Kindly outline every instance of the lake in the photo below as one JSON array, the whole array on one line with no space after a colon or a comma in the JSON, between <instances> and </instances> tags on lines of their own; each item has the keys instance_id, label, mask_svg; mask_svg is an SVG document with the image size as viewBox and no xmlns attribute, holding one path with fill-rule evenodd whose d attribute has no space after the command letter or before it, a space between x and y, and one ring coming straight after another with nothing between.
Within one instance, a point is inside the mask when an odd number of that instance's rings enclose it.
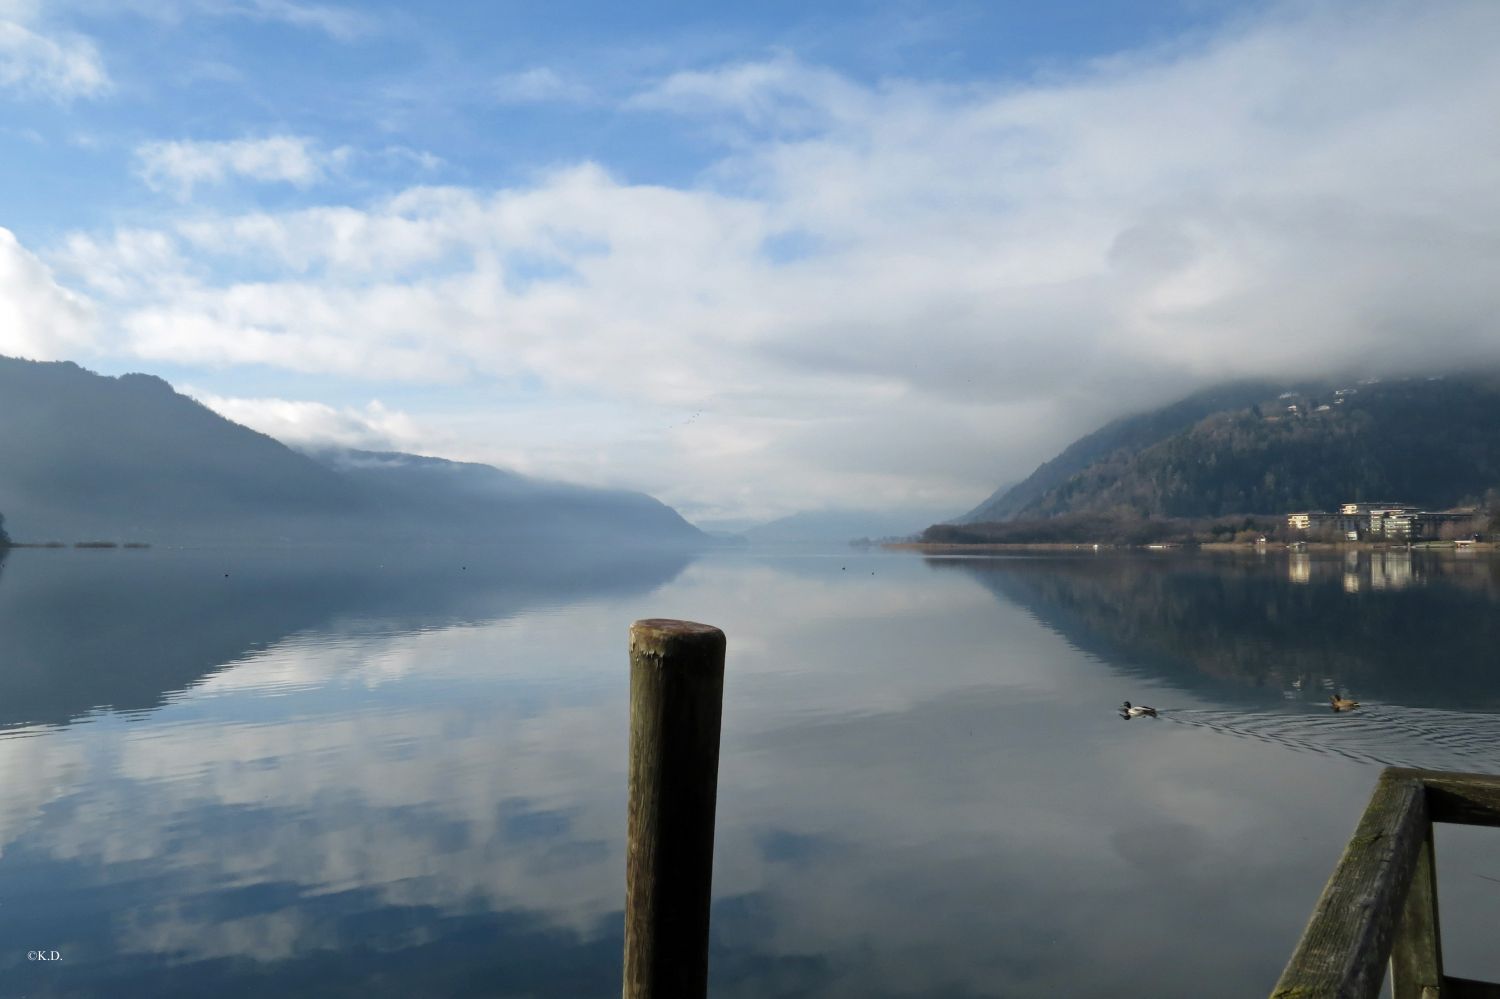
<instances>
[{"instance_id":1,"label":"lake","mask_svg":"<svg viewBox=\"0 0 1500 999\"><path fill-rule=\"evenodd\" d=\"M1500 561L1483 555L1407 553L940 558L856 549L715 551L701 556L493 549L341 552L159 551L11 551L0 570L0 994L35 996L618 996L622 937L629 623L641 617L680 617L719 625L728 636L710 970L713 996L1265 996L1291 952L1384 764L1500 772ZM1500 981L1500 831L1438 827L1444 957L1450 974ZM1115 709L1124 699L1159 707L1161 718L1123 721ZM1351 714L1328 710L1331 691L1363 701ZM57 962L27 961L31 950L57 951Z\"/></svg>"}]
</instances>

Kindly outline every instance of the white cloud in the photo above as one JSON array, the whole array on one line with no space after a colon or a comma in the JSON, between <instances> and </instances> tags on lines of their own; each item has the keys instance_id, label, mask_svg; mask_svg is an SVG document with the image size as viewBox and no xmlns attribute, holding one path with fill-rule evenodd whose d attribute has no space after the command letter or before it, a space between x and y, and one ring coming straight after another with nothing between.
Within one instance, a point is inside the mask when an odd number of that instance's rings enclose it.
<instances>
[{"instance_id":1,"label":"white cloud","mask_svg":"<svg viewBox=\"0 0 1500 999\"><path fill-rule=\"evenodd\" d=\"M242 3L221 3L217 5L227 14L239 14L255 19L285 23L293 26L321 31L338 40L348 41L361 37L374 29L374 21L368 16L351 8L331 5L298 3L287 0L250 0Z\"/></svg>"},{"instance_id":2,"label":"white cloud","mask_svg":"<svg viewBox=\"0 0 1500 999\"><path fill-rule=\"evenodd\" d=\"M108 90L112 83L93 42L85 38L71 35L48 36L34 31L20 20L5 17L6 11L0 11L0 90L61 100L98 95ZM19 9L16 14L26 14L26 9Z\"/></svg>"},{"instance_id":3,"label":"white cloud","mask_svg":"<svg viewBox=\"0 0 1500 999\"><path fill-rule=\"evenodd\" d=\"M409 414L388 408L378 400L372 400L362 407L334 407L323 403L275 398L247 398L223 396L187 387L183 391L227 419L259 431L293 446L331 445L372 450L406 450L418 448L427 437Z\"/></svg>"},{"instance_id":4,"label":"white cloud","mask_svg":"<svg viewBox=\"0 0 1500 999\"><path fill-rule=\"evenodd\" d=\"M87 299L58 285L49 269L21 245L10 230L0 227L0 354L39 360L62 359L91 346L96 330L94 311Z\"/></svg>"},{"instance_id":5,"label":"white cloud","mask_svg":"<svg viewBox=\"0 0 1500 999\"><path fill-rule=\"evenodd\" d=\"M143 143L135 151L141 177L153 190L172 190L181 198L188 198L198 184L218 184L236 176L262 182L284 182L299 187L307 187L324 179L328 171L342 163L350 153L345 147L325 152L314 140L299 136L282 135L264 138L215 141L181 140Z\"/></svg>"},{"instance_id":6,"label":"white cloud","mask_svg":"<svg viewBox=\"0 0 1500 999\"><path fill-rule=\"evenodd\" d=\"M524 71L502 76L495 82L494 91L496 99L502 103L518 104L535 103L578 103L590 100L592 95L589 89L581 83L566 79L551 67L536 67Z\"/></svg>"},{"instance_id":7,"label":"white cloud","mask_svg":"<svg viewBox=\"0 0 1500 999\"><path fill-rule=\"evenodd\" d=\"M88 286L96 294L116 300L131 300L150 287L155 298L170 298L188 292L194 284L188 273L189 263L170 234L152 229L118 229L107 239L97 239L81 233L74 233L67 237L57 258L71 281Z\"/></svg>"},{"instance_id":8,"label":"white cloud","mask_svg":"<svg viewBox=\"0 0 1500 999\"><path fill-rule=\"evenodd\" d=\"M399 145L392 145L384 148L379 155L388 162L412 165L424 171L434 171L445 165L445 160L429 151L416 149Z\"/></svg>"},{"instance_id":9,"label":"white cloud","mask_svg":"<svg viewBox=\"0 0 1500 999\"><path fill-rule=\"evenodd\" d=\"M115 16L129 14L173 25L192 17L211 17L239 19L284 25L325 34L338 41L349 42L366 37L378 29L378 21L371 15L349 6L297 2L293 0L53 0L52 6L80 10L95 16Z\"/></svg>"},{"instance_id":10,"label":"white cloud","mask_svg":"<svg viewBox=\"0 0 1500 999\"><path fill-rule=\"evenodd\" d=\"M732 139L722 161L696 185L677 188L629 182L585 163L503 190L416 187L377 203L231 216L200 214L154 233L169 249L135 268L105 240L80 240L57 265L106 275L128 348L138 356L210 364L254 363L372 379L532 381L541 387L526 422L471 419L466 458L544 452L549 463L530 470L643 487L687 508L767 511L847 503L965 506L1107 417L1221 377L1334 369L1495 363L1500 287L1493 279L1500 206L1492 165L1500 160L1500 66L1487 42L1500 31L1500 6L1396 2L1284 10L1192 47L1109 61L1070 79L963 89L893 79L870 87L787 57L673 76L632 103L697 116ZM609 416L588 426L575 413Z\"/></svg>"},{"instance_id":11,"label":"white cloud","mask_svg":"<svg viewBox=\"0 0 1500 999\"><path fill-rule=\"evenodd\" d=\"M784 132L816 128L863 119L878 111L877 95L830 70L806 64L784 51L767 60L745 62L707 70L677 72L628 100L625 106L639 110L658 110L682 114L713 115L727 112L747 122Z\"/></svg>"}]
</instances>

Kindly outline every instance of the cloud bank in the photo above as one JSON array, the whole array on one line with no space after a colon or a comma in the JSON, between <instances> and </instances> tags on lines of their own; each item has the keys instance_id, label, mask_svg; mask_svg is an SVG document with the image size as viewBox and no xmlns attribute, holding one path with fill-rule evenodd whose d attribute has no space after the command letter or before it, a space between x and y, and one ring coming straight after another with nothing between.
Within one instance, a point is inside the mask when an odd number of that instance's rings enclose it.
<instances>
[{"instance_id":1,"label":"cloud bank","mask_svg":"<svg viewBox=\"0 0 1500 999\"><path fill-rule=\"evenodd\" d=\"M674 74L622 102L621 113L672 122L722 144L722 158L691 186L650 185L588 161L561 166L515 187L416 187L360 204L241 214L194 213L151 229L74 235L50 260L118 318L118 350L141 359L217 365L258 364L373 381L540 386L561 408L583 401L614 417L566 441L543 419L510 427L497 415L459 456L483 459L534 443L552 457L551 474L636 486L703 515L847 505L851 494L884 505L970 504L1105 418L1232 375L1444 367L1497 362L1500 131L1492 127L1500 96L1500 6L1476 1L1280 7L1215 35L1025 83L950 85L901 78L865 83L786 54ZM144 156L164 186L243 175L310 184L321 168L303 146L275 154L230 143L165 143Z\"/></svg>"},{"instance_id":2,"label":"cloud bank","mask_svg":"<svg viewBox=\"0 0 1500 999\"><path fill-rule=\"evenodd\" d=\"M65 359L73 352L87 349L94 344L97 330L92 307L86 299L58 285L49 269L22 246L10 230L0 227L0 354L36 360Z\"/></svg>"},{"instance_id":3,"label":"cloud bank","mask_svg":"<svg viewBox=\"0 0 1500 999\"><path fill-rule=\"evenodd\" d=\"M375 399L361 407L334 407L323 403L272 398L244 398L228 397L187 387L184 392L231 421L250 427L295 447L329 445L368 450L412 450L422 447L424 437L409 414L390 409Z\"/></svg>"}]
</instances>

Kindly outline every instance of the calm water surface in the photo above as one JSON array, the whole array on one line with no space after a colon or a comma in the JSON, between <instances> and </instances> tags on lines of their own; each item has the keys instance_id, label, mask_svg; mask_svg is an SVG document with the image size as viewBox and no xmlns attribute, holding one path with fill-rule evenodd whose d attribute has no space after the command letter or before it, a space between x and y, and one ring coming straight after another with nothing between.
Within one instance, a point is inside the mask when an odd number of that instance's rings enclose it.
<instances>
[{"instance_id":1,"label":"calm water surface","mask_svg":"<svg viewBox=\"0 0 1500 999\"><path fill-rule=\"evenodd\" d=\"M877 552L731 552L689 557L465 551L327 553L18 550L0 567L0 994L34 996L618 996L625 837L626 627L637 617L684 617L720 625L729 636L713 916L712 991L715 996L1257 996L1269 992L1385 763L1500 772L1500 562L1480 556L1061 557L933 559ZM1500 833L1442 828L1438 840L1443 929L1450 973L1500 980ZM1123 722L1113 709L1125 699L1162 708L1161 719ZM1361 699L1359 712L1334 716L1325 706L1333 689ZM60 962L28 962L36 949L57 950Z\"/></svg>"}]
</instances>

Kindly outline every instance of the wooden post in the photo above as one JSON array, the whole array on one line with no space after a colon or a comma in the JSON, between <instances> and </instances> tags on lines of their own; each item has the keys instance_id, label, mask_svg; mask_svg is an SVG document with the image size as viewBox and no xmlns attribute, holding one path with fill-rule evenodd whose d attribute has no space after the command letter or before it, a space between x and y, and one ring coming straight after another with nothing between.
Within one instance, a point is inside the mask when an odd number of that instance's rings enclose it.
<instances>
[{"instance_id":1,"label":"wooden post","mask_svg":"<svg viewBox=\"0 0 1500 999\"><path fill-rule=\"evenodd\" d=\"M725 646L724 632L711 626L675 620L653 619L637 621L630 629L631 711L623 998L628 999L702 999L707 993L709 919Z\"/></svg>"}]
</instances>

